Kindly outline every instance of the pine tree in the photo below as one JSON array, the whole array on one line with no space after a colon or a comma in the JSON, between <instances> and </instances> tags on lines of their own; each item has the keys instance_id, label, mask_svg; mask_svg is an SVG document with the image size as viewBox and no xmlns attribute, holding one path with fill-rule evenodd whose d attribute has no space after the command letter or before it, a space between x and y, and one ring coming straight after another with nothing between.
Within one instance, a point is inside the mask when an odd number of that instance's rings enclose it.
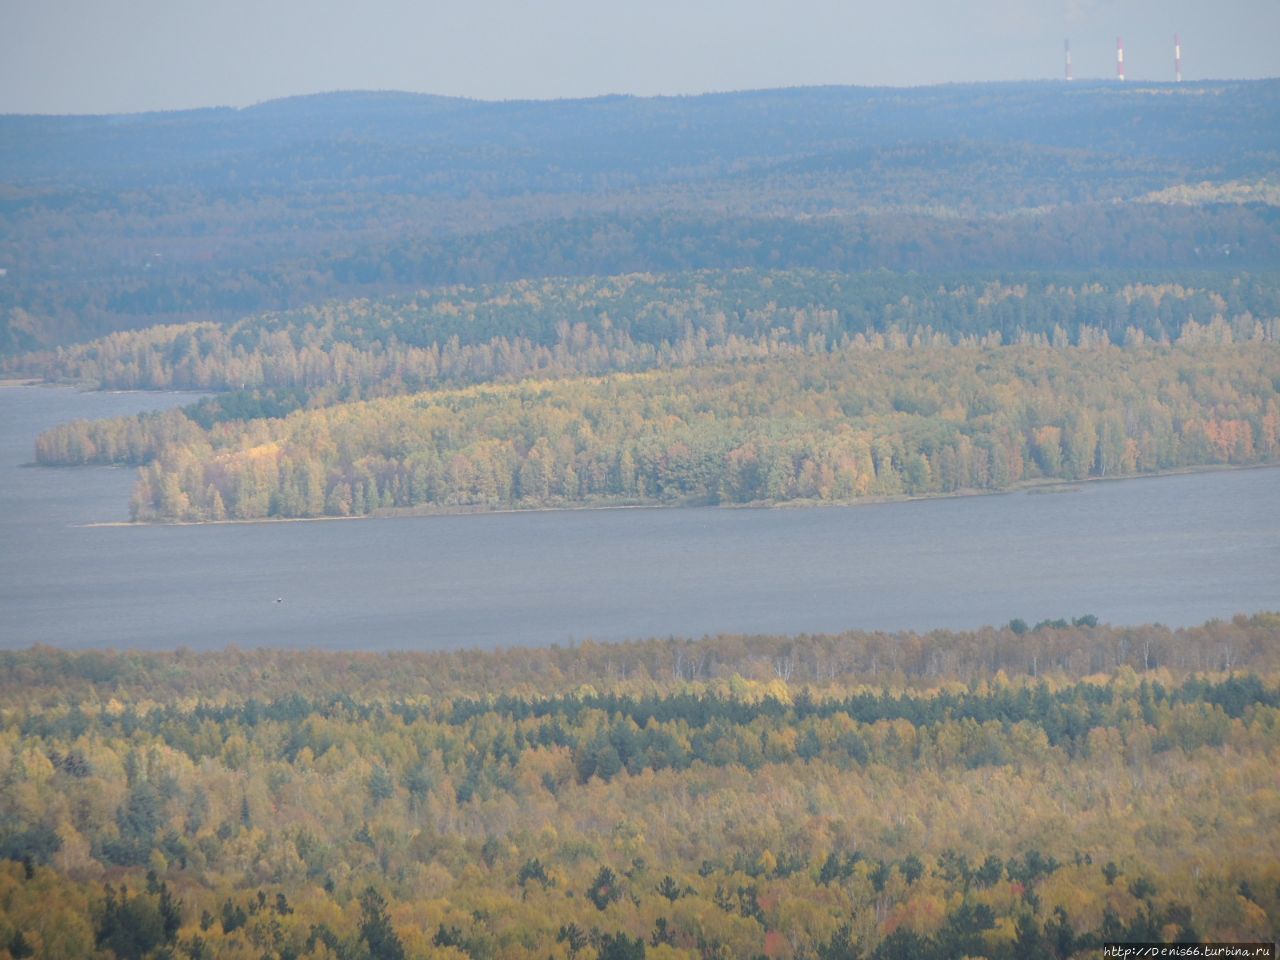
<instances>
[{"instance_id":1,"label":"pine tree","mask_svg":"<svg viewBox=\"0 0 1280 960\"><path fill-rule=\"evenodd\" d=\"M360 901L362 913L359 937L368 947L371 960L405 960L404 948L389 920L386 910L386 901L371 885L361 896Z\"/></svg>"}]
</instances>

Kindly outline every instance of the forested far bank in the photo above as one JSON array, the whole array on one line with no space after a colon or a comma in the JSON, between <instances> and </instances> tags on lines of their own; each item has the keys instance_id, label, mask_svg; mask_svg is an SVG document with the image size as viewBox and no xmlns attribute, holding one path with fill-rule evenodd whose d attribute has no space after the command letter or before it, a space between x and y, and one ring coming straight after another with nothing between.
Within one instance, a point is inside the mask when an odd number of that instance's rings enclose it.
<instances>
[{"instance_id":1,"label":"forested far bank","mask_svg":"<svg viewBox=\"0 0 1280 960\"><path fill-rule=\"evenodd\" d=\"M478 382L643 369L790 352L840 349L857 338L900 337L910 341L1092 343L1104 337L1115 343L1280 340L1280 285L1273 274L1225 273L982 274L933 275L823 272L810 270L734 270L547 280L425 289L408 296L346 301L246 317L224 326L210 323L159 326L4 361L1 370L111 389L174 389L236 391L236 395L215 400L200 414L202 421L278 415L296 407Z\"/></svg>"},{"instance_id":2,"label":"forested far bank","mask_svg":"<svg viewBox=\"0 0 1280 960\"><path fill-rule=\"evenodd\" d=\"M1273 772L1280 755L1280 616L1262 613L1185 629L1101 626L1091 617L960 633L672 639L488 652L361 654L261 650L158 653L32 650L0 653L0 949L14 956L229 958L557 958L561 960L771 958L1062 960L1095 956L1104 940L1268 940L1280 911L1280 838Z\"/></svg>"}]
</instances>

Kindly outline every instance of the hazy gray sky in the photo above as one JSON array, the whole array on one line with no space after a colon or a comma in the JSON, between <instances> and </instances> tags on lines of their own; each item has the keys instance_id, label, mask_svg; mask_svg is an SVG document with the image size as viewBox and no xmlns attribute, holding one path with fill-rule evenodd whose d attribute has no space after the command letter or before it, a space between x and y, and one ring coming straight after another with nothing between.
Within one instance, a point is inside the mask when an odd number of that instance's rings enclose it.
<instances>
[{"instance_id":1,"label":"hazy gray sky","mask_svg":"<svg viewBox=\"0 0 1280 960\"><path fill-rule=\"evenodd\" d=\"M1070 36L1077 78L1112 76L1115 36L1124 35L1130 79L1172 80L1172 34L1182 33L1185 79L1280 76L1280 0L897 0L889 3L852 0L632 0L235 0L0 0L0 112L118 112L251 103L288 95L343 89L394 89L492 99L578 97L609 93L670 94L812 84L909 85L986 80L1057 78L1062 73L1062 40Z\"/></svg>"}]
</instances>

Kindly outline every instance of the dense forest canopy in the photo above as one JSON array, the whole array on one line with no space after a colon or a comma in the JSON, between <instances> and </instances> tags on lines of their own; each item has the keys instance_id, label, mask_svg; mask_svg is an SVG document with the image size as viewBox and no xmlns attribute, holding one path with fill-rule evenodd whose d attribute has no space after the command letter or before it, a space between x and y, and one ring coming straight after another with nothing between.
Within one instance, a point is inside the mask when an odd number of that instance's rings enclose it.
<instances>
[{"instance_id":1,"label":"dense forest canopy","mask_svg":"<svg viewBox=\"0 0 1280 960\"><path fill-rule=\"evenodd\" d=\"M1201 328L1213 327L1212 340L1280 340L1280 274L1105 270L1091 275L1018 273L912 274L743 269L517 281L503 284L426 288L407 295L321 304L288 311L250 315L228 324L159 325L143 331L114 334L82 345L10 358L0 369L114 389L257 390L272 394L295 390L313 404L323 398L383 395L419 387L664 366L797 349L825 351L847 345L855 338L896 333L914 339L1086 342L1101 335L1113 342L1196 340Z\"/></svg>"},{"instance_id":2,"label":"dense forest canopy","mask_svg":"<svg viewBox=\"0 0 1280 960\"><path fill-rule=\"evenodd\" d=\"M773 503L948 494L1214 465L1274 465L1280 449L1280 81L1178 84L984 84L906 90L819 88L688 97L494 103L394 94L330 94L228 109L117 117L0 117L0 373L109 388L194 389L212 394L182 410L55 427L36 440L40 464L137 464L131 515L140 520L203 521L602 504ZM494 958L574 960L1029 960L1097 957L1104 941L1274 940L1280 927L1280 614L1255 613L1190 629L1108 626L1082 610L965 633L680 637L535 649L388 654L246 651L144 653L0 651L0 958L371 960Z\"/></svg>"},{"instance_id":3,"label":"dense forest canopy","mask_svg":"<svg viewBox=\"0 0 1280 960\"><path fill-rule=\"evenodd\" d=\"M669 98L612 97L581 101L488 103L401 94L332 94L226 109L114 117L0 117L0 352L14 352L167 321L219 320L346 296L376 296L420 286L554 276L740 267L854 270L1263 266L1280 258L1275 209L1280 81L1182 84L984 84L901 90L832 87Z\"/></svg>"},{"instance_id":4,"label":"dense forest canopy","mask_svg":"<svg viewBox=\"0 0 1280 960\"><path fill-rule=\"evenodd\" d=\"M1096 956L1103 940L1264 940L1274 938L1280 902L1274 773L1280 741L1280 616L1265 613L1188 629L1105 627L1089 616L961 633L710 637L488 652L366 654L269 651L127 653L32 650L0 653L0 950L11 956L234 958L806 958L1034 960Z\"/></svg>"}]
</instances>

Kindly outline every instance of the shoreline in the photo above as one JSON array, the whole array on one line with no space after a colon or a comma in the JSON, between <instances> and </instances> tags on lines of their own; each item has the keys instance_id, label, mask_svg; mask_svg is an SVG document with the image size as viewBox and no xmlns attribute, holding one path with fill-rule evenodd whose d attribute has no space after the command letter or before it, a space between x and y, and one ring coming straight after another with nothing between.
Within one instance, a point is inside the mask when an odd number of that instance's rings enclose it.
<instances>
[{"instance_id":1,"label":"shoreline","mask_svg":"<svg viewBox=\"0 0 1280 960\"><path fill-rule=\"evenodd\" d=\"M353 516L272 517L244 519L204 520L99 521L73 524L81 528L124 527L164 527L423 519L427 518L627 510L675 510L700 508L734 510L801 510L829 507L844 508L992 496L1004 496L1022 493L1045 495L1076 493L1089 484L1112 483L1219 472L1280 469L1280 462L1253 464L1210 464L1175 468L1156 472L1079 479L1039 478L1024 480L1003 489L963 488L952 492L920 495L871 496L849 500L820 500L804 499L739 503L713 503L700 500L677 502L591 502L520 506L459 505L450 507L422 505L413 507L382 509L369 514Z\"/></svg>"}]
</instances>

